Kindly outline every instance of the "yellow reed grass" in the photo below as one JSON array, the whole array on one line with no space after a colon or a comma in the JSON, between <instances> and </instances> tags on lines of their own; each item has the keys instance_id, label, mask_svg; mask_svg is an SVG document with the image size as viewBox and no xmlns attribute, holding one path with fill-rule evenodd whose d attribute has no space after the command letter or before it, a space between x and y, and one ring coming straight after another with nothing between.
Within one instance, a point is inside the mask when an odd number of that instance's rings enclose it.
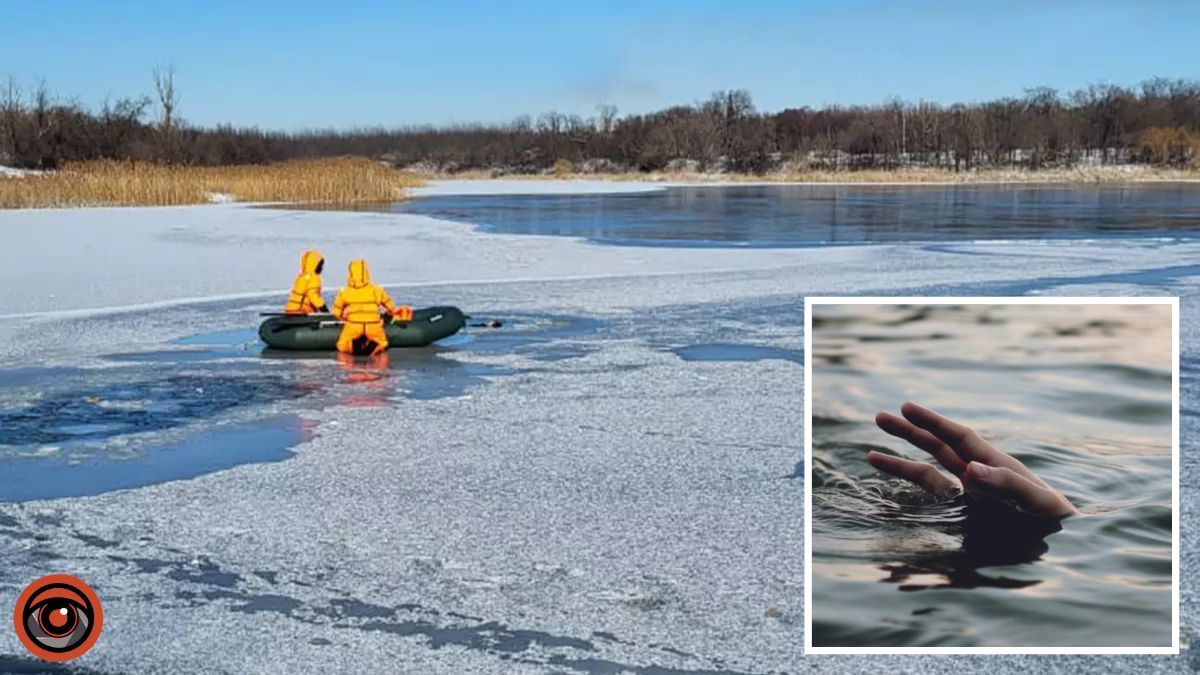
<instances>
[{"instance_id":1,"label":"yellow reed grass","mask_svg":"<svg viewBox=\"0 0 1200 675\"><path fill-rule=\"evenodd\" d=\"M42 208L96 206L132 206L200 204L220 200L260 202L325 203L346 203L401 200L405 197L404 189L423 185L421 178L362 157L294 161L267 165L208 167L167 165L145 162L99 161L67 164L59 171L13 177L0 177L0 208Z\"/></svg>"}]
</instances>

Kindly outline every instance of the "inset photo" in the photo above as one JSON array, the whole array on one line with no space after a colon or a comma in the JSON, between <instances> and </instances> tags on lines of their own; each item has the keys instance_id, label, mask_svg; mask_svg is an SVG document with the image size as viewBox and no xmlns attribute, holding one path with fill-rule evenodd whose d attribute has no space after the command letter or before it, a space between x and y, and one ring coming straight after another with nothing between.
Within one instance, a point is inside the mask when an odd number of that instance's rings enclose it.
<instances>
[{"instance_id":1,"label":"inset photo","mask_svg":"<svg viewBox=\"0 0 1200 675\"><path fill-rule=\"evenodd\" d=\"M806 303L806 649L811 653L1178 653L1178 382L1178 298L1039 298L810 298Z\"/></svg>"}]
</instances>

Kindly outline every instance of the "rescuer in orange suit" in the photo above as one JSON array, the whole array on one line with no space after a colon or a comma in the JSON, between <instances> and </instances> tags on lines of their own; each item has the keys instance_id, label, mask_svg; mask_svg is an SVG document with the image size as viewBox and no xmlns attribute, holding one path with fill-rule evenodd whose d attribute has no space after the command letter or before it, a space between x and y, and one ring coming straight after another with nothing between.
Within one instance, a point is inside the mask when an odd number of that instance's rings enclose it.
<instances>
[{"instance_id":1,"label":"rescuer in orange suit","mask_svg":"<svg viewBox=\"0 0 1200 675\"><path fill-rule=\"evenodd\" d=\"M322 284L320 275L323 269L324 258L317 250L306 250L301 257L301 271L294 282L284 309L285 314L300 314L325 313L329 311L322 297Z\"/></svg>"},{"instance_id":2,"label":"rescuer in orange suit","mask_svg":"<svg viewBox=\"0 0 1200 675\"><path fill-rule=\"evenodd\" d=\"M337 343L337 350L342 353L353 354L355 340L363 338L374 344L371 354L380 354L388 348L388 342L378 307L382 307L398 321L406 322L412 320L412 308L406 305L396 307L386 291L372 283L365 260L358 259L350 262L348 271L347 284L338 294L333 305L333 314L345 322Z\"/></svg>"}]
</instances>

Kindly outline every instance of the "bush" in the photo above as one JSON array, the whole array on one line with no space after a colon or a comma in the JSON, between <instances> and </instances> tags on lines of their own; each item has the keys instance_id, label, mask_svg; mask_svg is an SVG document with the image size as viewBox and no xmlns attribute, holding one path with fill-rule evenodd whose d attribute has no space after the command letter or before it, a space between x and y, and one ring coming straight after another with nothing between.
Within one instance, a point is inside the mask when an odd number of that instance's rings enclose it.
<instances>
[{"instance_id":1,"label":"bush","mask_svg":"<svg viewBox=\"0 0 1200 675\"><path fill-rule=\"evenodd\" d=\"M1158 165L1188 166L1200 167L1200 132L1190 131L1181 127L1153 127L1144 131L1140 137L1139 152L1143 161Z\"/></svg>"},{"instance_id":2,"label":"bush","mask_svg":"<svg viewBox=\"0 0 1200 675\"><path fill-rule=\"evenodd\" d=\"M573 163L569 159L563 158L558 158L553 165L553 174L557 177L566 177L573 173L574 169Z\"/></svg>"}]
</instances>

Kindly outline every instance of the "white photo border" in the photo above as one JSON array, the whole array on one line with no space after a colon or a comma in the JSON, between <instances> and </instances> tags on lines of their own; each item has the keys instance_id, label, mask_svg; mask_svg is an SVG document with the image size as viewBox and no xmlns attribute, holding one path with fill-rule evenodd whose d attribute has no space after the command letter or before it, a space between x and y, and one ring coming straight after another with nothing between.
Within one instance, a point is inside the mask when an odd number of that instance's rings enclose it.
<instances>
[{"instance_id":1,"label":"white photo border","mask_svg":"<svg viewBox=\"0 0 1200 675\"><path fill-rule=\"evenodd\" d=\"M1141 654L1178 655L1180 651L1179 622L1180 600L1180 370L1180 306L1178 296L1142 296L1120 297L1101 296L1075 297L1058 296L974 297L937 296L925 297L870 296L816 296L805 298L804 355L804 485L805 503L804 534L805 538L804 571L805 653L813 655L830 654L953 654L972 655L1007 654ZM814 647L812 643L812 443L812 309L814 305L1167 305L1171 307L1172 339L1172 603L1172 645L1168 647L826 647Z\"/></svg>"}]
</instances>

